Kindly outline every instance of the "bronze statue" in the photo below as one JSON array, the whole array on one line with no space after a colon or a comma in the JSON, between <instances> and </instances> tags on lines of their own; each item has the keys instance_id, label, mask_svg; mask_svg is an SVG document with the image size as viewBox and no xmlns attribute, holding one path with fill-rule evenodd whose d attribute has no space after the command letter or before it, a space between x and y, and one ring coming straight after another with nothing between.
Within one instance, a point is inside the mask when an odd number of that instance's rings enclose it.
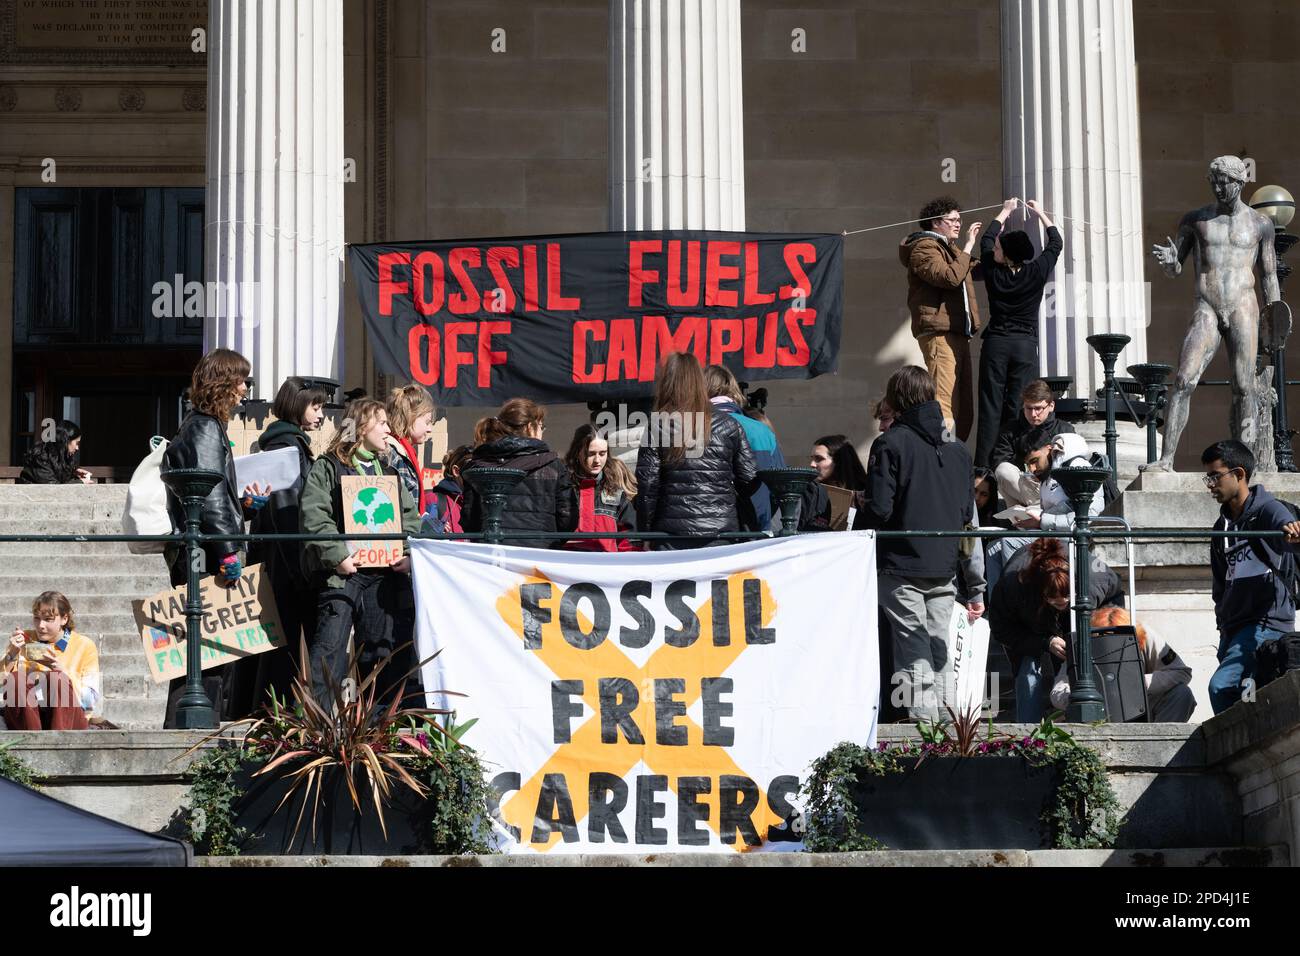
<instances>
[{"instance_id":1,"label":"bronze statue","mask_svg":"<svg viewBox=\"0 0 1300 956\"><path fill-rule=\"evenodd\" d=\"M1248 175L1244 161L1231 154L1211 161L1208 178L1217 201L1187 214L1181 219L1176 238L1153 247L1153 254L1168 276L1177 277L1189 253L1194 253L1195 278L1194 311L1184 342L1168 405L1163 452L1160 460L1143 466L1143 470L1172 471L1174 455L1187 419L1191 394L1216 353L1221 340L1227 339L1232 395L1231 436L1258 450L1263 437L1271 438L1271 422L1263 416L1261 406L1271 407L1272 399L1259 384L1267 380L1257 372L1256 361L1261 344L1260 311L1255 293L1254 264L1261 263L1266 315L1274 315L1273 304L1280 300L1272 220L1243 203L1240 194ZM1267 322L1263 332L1263 344L1272 347L1275 337L1284 337L1289 329L1275 329ZM1264 470L1272 469L1272 441L1268 441L1268 461L1259 463Z\"/></svg>"}]
</instances>

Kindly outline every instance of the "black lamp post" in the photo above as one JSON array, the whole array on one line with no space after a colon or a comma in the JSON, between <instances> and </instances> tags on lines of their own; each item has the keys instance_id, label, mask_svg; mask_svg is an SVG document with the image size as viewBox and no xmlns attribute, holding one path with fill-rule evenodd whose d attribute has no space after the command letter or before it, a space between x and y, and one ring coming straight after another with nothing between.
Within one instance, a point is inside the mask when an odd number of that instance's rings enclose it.
<instances>
[{"instance_id":1,"label":"black lamp post","mask_svg":"<svg viewBox=\"0 0 1300 956\"><path fill-rule=\"evenodd\" d=\"M188 564L186 611L186 680L184 692L178 703L175 725L181 729L214 729L219 726L218 715L204 688L202 678L202 629L203 609L200 582L202 562L202 545L196 540L201 531L201 511L206 498L224 477L221 473L202 469L185 468L162 471L160 478L181 502L186 514L186 526L184 534L186 559Z\"/></svg>"},{"instance_id":2,"label":"black lamp post","mask_svg":"<svg viewBox=\"0 0 1300 956\"><path fill-rule=\"evenodd\" d=\"M784 468L759 471L758 476L767 486L774 497L779 500L782 518L781 536L797 534L799 503L807 486L816 476L816 470L809 468Z\"/></svg>"},{"instance_id":3,"label":"black lamp post","mask_svg":"<svg viewBox=\"0 0 1300 956\"><path fill-rule=\"evenodd\" d=\"M1147 363L1127 366L1127 370L1132 377L1144 386L1147 411L1145 422L1147 433L1147 463L1154 462L1159 458L1157 435L1157 425L1158 413L1164 406L1164 395L1167 390L1167 381L1173 370L1172 366L1158 363Z\"/></svg>"},{"instance_id":4,"label":"black lamp post","mask_svg":"<svg viewBox=\"0 0 1300 956\"><path fill-rule=\"evenodd\" d=\"M511 468L481 467L470 467L463 474L463 478L474 487L483 502L484 518L484 532L489 543L499 544L501 539L501 523L504 506L510 492L527 475L523 470Z\"/></svg>"},{"instance_id":5,"label":"black lamp post","mask_svg":"<svg viewBox=\"0 0 1300 956\"><path fill-rule=\"evenodd\" d=\"M1298 237L1284 231L1295 215L1295 202L1293 196L1284 188L1274 185L1261 186L1250 198L1249 205L1269 217L1275 225L1274 242L1279 293L1283 292L1285 281L1292 271L1292 267L1283 261L1285 254L1297 241ZM1288 328L1275 333L1270 347L1274 384L1277 399L1274 409L1274 453L1276 469L1281 472L1297 472L1291 441L1294 433L1289 429L1286 395L1286 372L1285 351Z\"/></svg>"},{"instance_id":6,"label":"black lamp post","mask_svg":"<svg viewBox=\"0 0 1300 956\"><path fill-rule=\"evenodd\" d=\"M1088 336L1086 341L1098 354L1102 362L1105 379L1105 408L1106 424L1104 433L1112 478L1118 481L1117 444L1118 433L1116 429L1114 404L1116 395L1114 373L1115 364L1120 353L1131 341L1130 336L1114 333L1105 333Z\"/></svg>"},{"instance_id":7,"label":"black lamp post","mask_svg":"<svg viewBox=\"0 0 1300 956\"><path fill-rule=\"evenodd\" d=\"M1076 618L1074 652L1070 657L1072 669L1070 674L1071 694L1066 713L1066 721L1087 723L1106 719L1104 698L1095 680L1090 640L1092 606L1091 591L1091 539L1089 510L1096 493L1110 474L1105 468L1053 468L1051 475L1065 490L1075 509L1075 527L1073 533L1076 569L1074 607Z\"/></svg>"}]
</instances>

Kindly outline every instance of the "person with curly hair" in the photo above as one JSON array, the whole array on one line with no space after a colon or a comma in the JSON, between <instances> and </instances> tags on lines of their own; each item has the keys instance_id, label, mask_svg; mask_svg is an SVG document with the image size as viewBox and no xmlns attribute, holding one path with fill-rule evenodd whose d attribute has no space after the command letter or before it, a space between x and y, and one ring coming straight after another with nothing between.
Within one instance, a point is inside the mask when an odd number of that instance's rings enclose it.
<instances>
[{"instance_id":1,"label":"person with curly hair","mask_svg":"<svg viewBox=\"0 0 1300 956\"><path fill-rule=\"evenodd\" d=\"M951 197L939 197L924 205L917 218L920 229L901 240L898 253L908 277L908 302L912 327L928 371L935 381L937 398L947 425L961 442L966 440L973 424L973 391L970 340L981 327L973 272L979 261L971 255L983 223L974 221L967 229L964 245L958 248L963 222L959 203Z\"/></svg>"},{"instance_id":2,"label":"person with curly hair","mask_svg":"<svg viewBox=\"0 0 1300 956\"><path fill-rule=\"evenodd\" d=\"M206 498L201 509L200 532L206 535L232 536L244 533L244 522L254 517L267 501L271 489L253 485L239 489L231 443L227 431L228 422L247 394L251 363L238 352L219 347L201 357L192 374L190 397L191 408L164 454L163 472L174 469L201 469L222 475ZM244 564L243 545L221 537L202 545L203 571L212 574L219 587L233 587L241 580ZM219 712L225 712L228 720L245 717L238 700L252 696L236 687L238 669L225 664L204 672L204 681ZM170 544L164 554L174 588L187 582L189 565L184 546ZM167 504L172 524L177 530L186 528L186 516L181 500L168 487ZM183 692L184 677L172 681L165 726L174 727L176 707Z\"/></svg>"}]
</instances>

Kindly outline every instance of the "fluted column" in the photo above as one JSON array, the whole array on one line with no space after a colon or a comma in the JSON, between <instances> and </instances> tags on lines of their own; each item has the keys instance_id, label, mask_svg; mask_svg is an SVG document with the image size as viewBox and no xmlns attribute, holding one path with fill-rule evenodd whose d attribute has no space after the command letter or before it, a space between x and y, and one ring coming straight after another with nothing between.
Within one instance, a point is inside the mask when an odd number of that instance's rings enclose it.
<instances>
[{"instance_id":1,"label":"fluted column","mask_svg":"<svg viewBox=\"0 0 1300 956\"><path fill-rule=\"evenodd\" d=\"M340 291L343 274L343 61L341 0L210 0L206 255L207 280L226 292L205 324L205 351L219 346L239 350L251 361L259 398L270 398L288 374L340 377Z\"/></svg>"},{"instance_id":2,"label":"fluted column","mask_svg":"<svg viewBox=\"0 0 1300 956\"><path fill-rule=\"evenodd\" d=\"M1065 247L1040 314L1041 369L1045 374L1073 376L1075 397L1090 397L1103 382L1101 365L1085 340L1090 333L1126 333L1133 340L1120 357L1118 368L1146 361L1147 296L1143 270L1141 186L1132 0L1002 0L1002 40L1004 187L1006 195L1039 199L1061 229ZM1039 229L1028 227L1031 237L1041 249ZM1007 228L1021 228L1018 214Z\"/></svg>"},{"instance_id":3,"label":"fluted column","mask_svg":"<svg viewBox=\"0 0 1300 956\"><path fill-rule=\"evenodd\" d=\"M742 231L745 227L742 76L740 42L740 0L610 0L610 164L610 229L615 230L696 228Z\"/></svg>"}]
</instances>

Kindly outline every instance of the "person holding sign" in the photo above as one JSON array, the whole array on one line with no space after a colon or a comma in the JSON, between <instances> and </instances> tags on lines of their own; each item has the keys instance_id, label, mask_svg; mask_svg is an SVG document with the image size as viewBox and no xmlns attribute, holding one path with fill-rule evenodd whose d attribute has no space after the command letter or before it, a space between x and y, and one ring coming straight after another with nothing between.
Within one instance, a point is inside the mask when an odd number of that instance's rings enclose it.
<instances>
[{"instance_id":1,"label":"person holding sign","mask_svg":"<svg viewBox=\"0 0 1300 956\"><path fill-rule=\"evenodd\" d=\"M224 478L215 485L203 504L199 531L206 535L238 535L244 533L244 523L264 507L271 489L254 484L240 490L226 424L247 394L251 363L238 352L219 347L204 355L193 370L190 391L191 409L165 452L162 470L196 468L220 473ZM247 716L243 705L251 701L251 686L240 687L237 669L225 666L204 673L208 694L227 720ZM234 587L241 579L244 563L241 545L232 540L216 540L202 545L203 571L212 573L221 587ZM189 566L185 547L170 544L164 554L173 588L187 583ZM174 727L175 710L185 685L183 677L172 681L164 727ZM184 505L168 488L167 497L168 510L173 528L186 528Z\"/></svg>"},{"instance_id":2,"label":"person holding sign","mask_svg":"<svg viewBox=\"0 0 1300 956\"><path fill-rule=\"evenodd\" d=\"M289 694L297 667L302 635L311 640L316 630L316 595L302 569L302 543L295 541L265 541L252 543L249 564L260 564L271 586L285 637L284 648L248 659L248 665L256 669L253 704L265 702L270 689L282 698ZM257 441L261 452L293 448L298 458L298 479L289 487L277 489L253 521L252 530L257 533L297 533L299 529L299 496L314 460L310 434L319 430L324 422L324 407L331 397L325 388L295 375L285 379L270 408L275 418Z\"/></svg>"},{"instance_id":3,"label":"person holding sign","mask_svg":"<svg viewBox=\"0 0 1300 956\"><path fill-rule=\"evenodd\" d=\"M309 648L313 696L327 709L334 700L330 688L341 684L346 675L348 635L351 631L363 675L382 659L397 657L384 671L384 682L377 693L387 696L415 665L411 642L414 625L414 600L409 574L409 557L402 556L385 567L365 567L355 541L308 541L304 547L303 568L313 586L321 589L317 605L317 630ZM420 521L415 501L387 462L389 428L383 403L363 397L350 402L345 410L344 427L336 434L326 453L313 464L305 482L300 505L300 528L303 533L336 534L345 532L346 518L353 513L345 503L344 477L393 478L391 485L401 502L397 505L384 494L369 494L364 505L373 524L387 523L400 509L401 529L408 534L418 533ZM363 493L353 495L353 505L361 501Z\"/></svg>"},{"instance_id":4,"label":"person holding sign","mask_svg":"<svg viewBox=\"0 0 1300 956\"><path fill-rule=\"evenodd\" d=\"M68 599L57 591L45 591L32 604L33 629L15 628L0 658L0 697L2 701L4 726L11 730L83 730L88 728L87 715L96 709L101 698L98 652L93 641L74 631L73 613Z\"/></svg>"}]
</instances>

